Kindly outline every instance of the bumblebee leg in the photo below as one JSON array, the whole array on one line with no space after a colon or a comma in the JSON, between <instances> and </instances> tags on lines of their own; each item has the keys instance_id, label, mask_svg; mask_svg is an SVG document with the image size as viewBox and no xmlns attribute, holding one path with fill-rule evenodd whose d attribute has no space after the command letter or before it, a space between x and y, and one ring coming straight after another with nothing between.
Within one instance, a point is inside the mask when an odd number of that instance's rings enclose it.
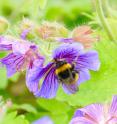
<instances>
[{"instance_id":1,"label":"bumblebee leg","mask_svg":"<svg viewBox=\"0 0 117 124\"><path fill-rule=\"evenodd\" d=\"M72 72L69 68L68 70L69 72L69 76L73 81L74 78L72 74Z\"/></svg>"},{"instance_id":2,"label":"bumblebee leg","mask_svg":"<svg viewBox=\"0 0 117 124\"><path fill-rule=\"evenodd\" d=\"M72 63L72 70L74 70L76 64L74 63Z\"/></svg>"},{"instance_id":3,"label":"bumblebee leg","mask_svg":"<svg viewBox=\"0 0 117 124\"><path fill-rule=\"evenodd\" d=\"M62 81L58 76L57 78L58 82L61 83L62 83Z\"/></svg>"}]
</instances>

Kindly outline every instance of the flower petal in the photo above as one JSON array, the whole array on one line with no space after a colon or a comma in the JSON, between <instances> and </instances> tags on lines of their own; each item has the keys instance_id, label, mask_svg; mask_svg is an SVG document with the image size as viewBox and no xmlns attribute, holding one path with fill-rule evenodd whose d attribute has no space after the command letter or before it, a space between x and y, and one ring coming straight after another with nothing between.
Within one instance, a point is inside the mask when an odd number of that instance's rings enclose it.
<instances>
[{"instance_id":1,"label":"flower petal","mask_svg":"<svg viewBox=\"0 0 117 124\"><path fill-rule=\"evenodd\" d=\"M73 94L77 92L78 90L78 84L76 83L72 84L62 83L62 86L64 90L67 94Z\"/></svg>"},{"instance_id":2,"label":"flower petal","mask_svg":"<svg viewBox=\"0 0 117 124\"><path fill-rule=\"evenodd\" d=\"M24 63L24 56L20 55L22 54L16 54L12 53L10 54L4 58L2 60L1 58L1 63L5 65L6 65L7 71L7 76L10 77L15 73L21 69Z\"/></svg>"},{"instance_id":3,"label":"flower petal","mask_svg":"<svg viewBox=\"0 0 117 124\"><path fill-rule=\"evenodd\" d=\"M59 47L55 50L53 54L53 58L58 59L65 59L66 61L71 63L75 60L76 60L77 57L82 53L83 53L83 46L82 45L77 43L72 43L74 44L64 44Z\"/></svg>"},{"instance_id":4,"label":"flower petal","mask_svg":"<svg viewBox=\"0 0 117 124\"><path fill-rule=\"evenodd\" d=\"M73 118L78 117L83 117L84 115L82 111L78 109L78 111L77 109L73 117Z\"/></svg>"},{"instance_id":5,"label":"flower petal","mask_svg":"<svg viewBox=\"0 0 117 124\"><path fill-rule=\"evenodd\" d=\"M114 117L115 115L117 119L117 95L115 95L112 100L112 103L110 108L109 113L111 117L113 116Z\"/></svg>"},{"instance_id":6,"label":"flower petal","mask_svg":"<svg viewBox=\"0 0 117 124\"><path fill-rule=\"evenodd\" d=\"M55 97L57 90L59 85L57 79L55 75L55 68L51 66L51 69L50 67L48 71L47 69L45 76L41 87L39 91L34 93L36 96L41 97L47 98L51 98ZM40 74L41 76L41 71ZM42 70L43 72L43 69Z\"/></svg>"},{"instance_id":7,"label":"flower petal","mask_svg":"<svg viewBox=\"0 0 117 124\"><path fill-rule=\"evenodd\" d=\"M38 84L39 80L33 80L35 76L36 78L38 73L41 69L42 68L33 68L28 70L27 69L26 78L26 85L30 91L30 92L34 92L33 93L38 91Z\"/></svg>"},{"instance_id":8,"label":"flower petal","mask_svg":"<svg viewBox=\"0 0 117 124\"><path fill-rule=\"evenodd\" d=\"M20 40L20 42L18 41L14 41L13 46L12 44L13 53L18 53L25 54L29 49L31 45L31 43L24 40Z\"/></svg>"},{"instance_id":9,"label":"flower petal","mask_svg":"<svg viewBox=\"0 0 117 124\"><path fill-rule=\"evenodd\" d=\"M0 36L0 51L12 50L12 44L13 42L12 41L8 39L3 36Z\"/></svg>"},{"instance_id":10,"label":"flower petal","mask_svg":"<svg viewBox=\"0 0 117 124\"><path fill-rule=\"evenodd\" d=\"M96 71L98 70L100 66L100 62L98 57L98 53L95 51L90 51L86 53L79 56L78 59L77 68L81 69L84 68L85 68Z\"/></svg>"},{"instance_id":11,"label":"flower petal","mask_svg":"<svg viewBox=\"0 0 117 124\"><path fill-rule=\"evenodd\" d=\"M114 117L110 120L109 120L107 124L117 124L117 117Z\"/></svg>"},{"instance_id":12,"label":"flower petal","mask_svg":"<svg viewBox=\"0 0 117 124\"><path fill-rule=\"evenodd\" d=\"M43 66L45 59L43 56L38 56L38 58L33 61L33 63L34 67L38 67Z\"/></svg>"},{"instance_id":13,"label":"flower petal","mask_svg":"<svg viewBox=\"0 0 117 124\"><path fill-rule=\"evenodd\" d=\"M81 83L86 81L90 79L90 75L88 69L83 69L79 71L79 74L78 85Z\"/></svg>"},{"instance_id":14,"label":"flower petal","mask_svg":"<svg viewBox=\"0 0 117 124\"><path fill-rule=\"evenodd\" d=\"M22 31L21 36L21 38L25 40L26 38L26 37L30 31L29 29L24 29L26 30Z\"/></svg>"},{"instance_id":15,"label":"flower petal","mask_svg":"<svg viewBox=\"0 0 117 124\"><path fill-rule=\"evenodd\" d=\"M12 50L12 45L11 44L7 45L0 44L0 51L5 51L9 50L7 51Z\"/></svg>"},{"instance_id":16,"label":"flower petal","mask_svg":"<svg viewBox=\"0 0 117 124\"><path fill-rule=\"evenodd\" d=\"M28 70L27 72L26 79L26 84L30 91L33 92L38 92L39 89L38 88L39 82L42 77L46 74L49 69L50 68L52 68L50 67L54 64L53 63L49 63L46 67L42 68L42 66L41 68L42 64L39 65L34 67L33 68Z\"/></svg>"},{"instance_id":17,"label":"flower petal","mask_svg":"<svg viewBox=\"0 0 117 124\"><path fill-rule=\"evenodd\" d=\"M84 113L85 119L86 117L89 121L90 120L94 122L98 122L97 123L101 122L104 118L103 106L100 104L94 104L87 106L85 108L79 109Z\"/></svg>"},{"instance_id":18,"label":"flower petal","mask_svg":"<svg viewBox=\"0 0 117 124\"><path fill-rule=\"evenodd\" d=\"M75 117L77 118L73 118L70 123L71 124L96 124L90 120L89 120L84 117Z\"/></svg>"},{"instance_id":19,"label":"flower petal","mask_svg":"<svg viewBox=\"0 0 117 124\"><path fill-rule=\"evenodd\" d=\"M52 120L47 116L43 117L40 119L32 123L33 124L53 124Z\"/></svg>"},{"instance_id":20,"label":"flower petal","mask_svg":"<svg viewBox=\"0 0 117 124\"><path fill-rule=\"evenodd\" d=\"M8 65L6 65L7 71L7 76L8 78L12 76L16 73L16 69L15 69Z\"/></svg>"},{"instance_id":21,"label":"flower petal","mask_svg":"<svg viewBox=\"0 0 117 124\"><path fill-rule=\"evenodd\" d=\"M39 80L40 79L34 80L34 78L37 79L36 78L38 74L41 70L45 59L44 58L40 56L39 58L34 60L33 65L33 67L28 69L26 73L26 84L28 88L31 92L37 92L38 90L38 84Z\"/></svg>"}]
</instances>

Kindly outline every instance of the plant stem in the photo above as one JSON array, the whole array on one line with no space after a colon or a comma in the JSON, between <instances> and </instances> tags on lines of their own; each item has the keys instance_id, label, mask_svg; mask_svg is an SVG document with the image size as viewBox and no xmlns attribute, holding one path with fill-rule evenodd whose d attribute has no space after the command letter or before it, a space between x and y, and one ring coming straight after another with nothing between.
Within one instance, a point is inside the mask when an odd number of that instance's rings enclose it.
<instances>
[{"instance_id":1,"label":"plant stem","mask_svg":"<svg viewBox=\"0 0 117 124\"><path fill-rule=\"evenodd\" d=\"M116 41L112 31L111 28L110 28L108 23L104 15L102 7L102 0L95 0L96 2L96 6L98 15L101 22L104 28L107 33L110 40L115 41Z\"/></svg>"},{"instance_id":2,"label":"plant stem","mask_svg":"<svg viewBox=\"0 0 117 124\"><path fill-rule=\"evenodd\" d=\"M112 15L110 11L109 1L107 0L102 0L103 8L105 9L107 16L112 17Z\"/></svg>"}]
</instances>

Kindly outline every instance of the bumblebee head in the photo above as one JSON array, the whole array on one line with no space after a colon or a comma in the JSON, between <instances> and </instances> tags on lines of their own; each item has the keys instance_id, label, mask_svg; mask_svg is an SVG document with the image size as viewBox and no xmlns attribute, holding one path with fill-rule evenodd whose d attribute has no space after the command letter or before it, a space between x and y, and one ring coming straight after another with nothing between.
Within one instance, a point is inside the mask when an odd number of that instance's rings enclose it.
<instances>
[{"instance_id":1,"label":"bumblebee head","mask_svg":"<svg viewBox=\"0 0 117 124\"><path fill-rule=\"evenodd\" d=\"M56 67L57 69L61 67L66 64L68 63L65 61L57 61L56 63Z\"/></svg>"}]
</instances>

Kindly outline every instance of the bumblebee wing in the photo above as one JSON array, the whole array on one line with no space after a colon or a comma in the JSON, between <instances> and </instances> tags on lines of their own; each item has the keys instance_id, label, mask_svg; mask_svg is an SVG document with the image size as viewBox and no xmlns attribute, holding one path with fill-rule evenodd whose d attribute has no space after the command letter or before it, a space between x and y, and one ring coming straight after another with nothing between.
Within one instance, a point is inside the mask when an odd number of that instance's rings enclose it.
<instances>
[{"instance_id":1,"label":"bumblebee wing","mask_svg":"<svg viewBox=\"0 0 117 124\"><path fill-rule=\"evenodd\" d=\"M76 83L62 83L62 86L64 90L67 94L73 94L77 92L79 88L78 89L78 84Z\"/></svg>"}]
</instances>

